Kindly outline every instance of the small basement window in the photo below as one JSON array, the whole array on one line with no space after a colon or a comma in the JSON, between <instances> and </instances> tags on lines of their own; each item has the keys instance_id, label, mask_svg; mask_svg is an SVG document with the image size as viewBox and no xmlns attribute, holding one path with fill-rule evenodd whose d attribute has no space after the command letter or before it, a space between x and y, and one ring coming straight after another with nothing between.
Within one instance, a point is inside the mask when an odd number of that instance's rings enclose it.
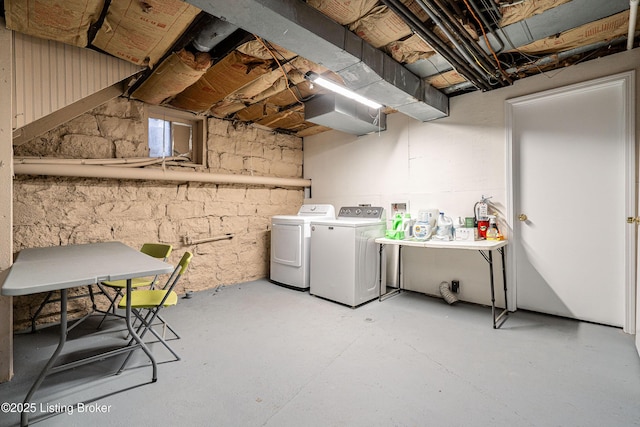
<instances>
[{"instance_id":1,"label":"small basement window","mask_svg":"<svg viewBox=\"0 0 640 427\"><path fill-rule=\"evenodd\" d=\"M204 166L205 130L205 118L189 113L161 107L150 106L147 108L148 124L147 140L149 151L149 157L155 158L172 157L182 157L187 158L193 163Z\"/></svg>"}]
</instances>

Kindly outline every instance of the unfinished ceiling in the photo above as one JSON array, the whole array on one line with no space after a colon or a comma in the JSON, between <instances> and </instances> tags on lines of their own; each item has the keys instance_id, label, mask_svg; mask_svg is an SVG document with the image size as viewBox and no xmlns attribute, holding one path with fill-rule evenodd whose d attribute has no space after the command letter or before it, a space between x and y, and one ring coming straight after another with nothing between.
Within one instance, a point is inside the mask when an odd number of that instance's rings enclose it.
<instances>
[{"instance_id":1,"label":"unfinished ceiling","mask_svg":"<svg viewBox=\"0 0 640 427\"><path fill-rule=\"evenodd\" d=\"M144 0L65 0L39 1L4 0L6 27L29 35L96 50L145 67L128 88L126 95L150 104L166 106L220 118L254 123L277 131L307 136L333 128L359 135L384 126L384 113L399 112L423 122L448 116L449 97L473 91L487 91L513 84L517 80L607 55L635 46L627 34L635 35L635 13L630 26L630 6L637 5L637 0L320 0ZM315 86L308 79L309 71L329 78L385 106L382 114L376 114Z\"/></svg>"}]
</instances>

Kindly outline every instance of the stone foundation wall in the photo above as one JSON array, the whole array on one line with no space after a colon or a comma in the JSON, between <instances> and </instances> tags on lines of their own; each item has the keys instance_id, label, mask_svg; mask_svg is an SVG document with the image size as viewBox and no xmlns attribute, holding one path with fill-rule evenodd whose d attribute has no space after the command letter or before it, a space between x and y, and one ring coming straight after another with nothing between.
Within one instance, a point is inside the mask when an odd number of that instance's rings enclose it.
<instances>
[{"instance_id":1,"label":"stone foundation wall","mask_svg":"<svg viewBox=\"0 0 640 427\"><path fill-rule=\"evenodd\" d=\"M176 289L179 294L249 281L269 276L270 217L277 214L295 214L303 201L303 189L197 183L184 183L51 177L17 176L14 182L14 249L17 253L23 248L117 240L137 248L146 242L171 243L175 249L169 261L175 265L185 251L192 251L195 255L189 270ZM119 98L93 110L15 149L15 156L32 156L78 158L93 158L141 156L145 154L143 104ZM209 119L206 149L208 168L200 173L219 173L252 174L257 176L302 177L302 142L300 138L265 131L216 119ZM18 330L26 328L45 295L14 298L14 327ZM79 316L91 308L89 298L80 298L69 303L70 316ZM50 303L43 311L37 323L56 322L60 306ZM232 239L187 246L184 238L199 239L228 234L234 234ZM96 299L103 308L107 301L102 295Z\"/></svg>"}]
</instances>

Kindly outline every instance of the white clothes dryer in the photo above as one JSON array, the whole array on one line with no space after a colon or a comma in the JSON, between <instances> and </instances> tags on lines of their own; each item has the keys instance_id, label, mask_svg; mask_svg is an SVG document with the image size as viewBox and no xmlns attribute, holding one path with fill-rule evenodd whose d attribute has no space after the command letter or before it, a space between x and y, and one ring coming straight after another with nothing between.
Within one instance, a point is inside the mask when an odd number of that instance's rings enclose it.
<instances>
[{"instance_id":1,"label":"white clothes dryer","mask_svg":"<svg viewBox=\"0 0 640 427\"><path fill-rule=\"evenodd\" d=\"M309 272L310 256L310 222L315 219L322 219L335 220L335 210L332 205L316 204L301 205L297 215L277 215L272 217L271 230L270 278L273 282L306 291L310 286L310 276Z\"/></svg>"},{"instance_id":2,"label":"white clothes dryer","mask_svg":"<svg viewBox=\"0 0 640 427\"><path fill-rule=\"evenodd\" d=\"M378 297L379 291L379 252L375 239L384 236L386 228L386 218L383 207L355 206L357 207L342 207L336 220L312 220L311 225L311 267L310 294L352 307L356 307Z\"/></svg>"}]
</instances>

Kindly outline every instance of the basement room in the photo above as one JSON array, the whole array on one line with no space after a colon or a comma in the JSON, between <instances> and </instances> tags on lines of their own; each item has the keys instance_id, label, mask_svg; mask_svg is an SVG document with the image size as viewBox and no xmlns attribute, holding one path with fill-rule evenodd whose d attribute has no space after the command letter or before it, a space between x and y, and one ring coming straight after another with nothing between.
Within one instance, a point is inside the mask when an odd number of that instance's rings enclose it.
<instances>
[{"instance_id":1,"label":"basement room","mask_svg":"<svg viewBox=\"0 0 640 427\"><path fill-rule=\"evenodd\" d=\"M541 426L588 427L640 425L640 294L638 287L639 162L640 30L636 0L3 0L0 9L0 238L0 426L209 426L232 427ZM597 202L597 216L579 210Z\"/></svg>"}]
</instances>

